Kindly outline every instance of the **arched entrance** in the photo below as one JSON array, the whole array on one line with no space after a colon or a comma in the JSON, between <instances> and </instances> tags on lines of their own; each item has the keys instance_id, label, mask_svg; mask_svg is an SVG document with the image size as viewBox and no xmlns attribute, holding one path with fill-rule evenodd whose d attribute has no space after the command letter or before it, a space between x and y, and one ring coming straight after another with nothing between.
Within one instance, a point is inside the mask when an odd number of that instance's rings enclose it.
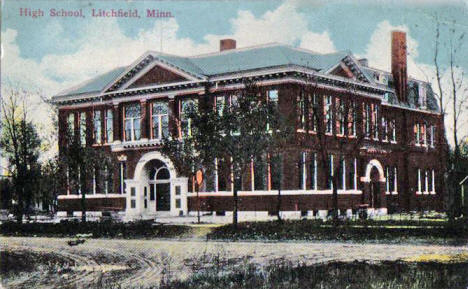
<instances>
[{"instance_id":1,"label":"arched entrance","mask_svg":"<svg viewBox=\"0 0 468 289\"><path fill-rule=\"evenodd\" d=\"M187 187L188 179L185 177L177 177L176 171L171 161L160 153L156 151L146 153L142 156L135 167L134 178L125 180L126 184L127 203L126 212L127 217L131 219L154 217L160 215L183 215L187 213Z\"/></svg>"},{"instance_id":2,"label":"arched entrance","mask_svg":"<svg viewBox=\"0 0 468 289\"><path fill-rule=\"evenodd\" d=\"M148 162L146 166L149 174L149 180L148 180L150 196L149 197L151 205L155 205L155 211L170 211L170 175L169 171L167 167L162 161L158 160L153 160Z\"/></svg>"},{"instance_id":3,"label":"arched entrance","mask_svg":"<svg viewBox=\"0 0 468 289\"><path fill-rule=\"evenodd\" d=\"M381 213L386 213L385 183L385 177L383 168L380 162L376 159L372 159L366 166L365 176L360 179L364 184L363 202L369 205L372 210L376 210Z\"/></svg>"},{"instance_id":4,"label":"arched entrance","mask_svg":"<svg viewBox=\"0 0 468 289\"><path fill-rule=\"evenodd\" d=\"M381 208L381 195L380 186L379 173L378 168L374 167L371 169L370 180L371 178L370 185L370 206L373 208Z\"/></svg>"}]
</instances>

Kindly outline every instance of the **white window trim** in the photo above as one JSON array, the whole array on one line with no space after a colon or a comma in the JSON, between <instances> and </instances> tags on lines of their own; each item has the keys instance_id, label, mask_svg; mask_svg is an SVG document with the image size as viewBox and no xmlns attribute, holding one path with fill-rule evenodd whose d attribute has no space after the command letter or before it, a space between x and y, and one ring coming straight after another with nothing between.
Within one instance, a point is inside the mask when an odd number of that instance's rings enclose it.
<instances>
[{"instance_id":1,"label":"white window trim","mask_svg":"<svg viewBox=\"0 0 468 289\"><path fill-rule=\"evenodd\" d=\"M100 110L98 110L93 112L93 131L94 143L97 144L101 144L102 142L102 114ZM98 134L97 136L98 132L96 124L98 124L99 132L99 137ZM98 123L96 117L98 115L99 115Z\"/></svg>"},{"instance_id":2,"label":"white window trim","mask_svg":"<svg viewBox=\"0 0 468 289\"><path fill-rule=\"evenodd\" d=\"M122 194L126 193L124 191L124 164L122 161L120 164L120 193Z\"/></svg>"},{"instance_id":3,"label":"white window trim","mask_svg":"<svg viewBox=\"0 0 468 289\"><path fill-rule=\"evenodd\" d=\"M301 159L302 157L302 190L306 190L307 173L306 168L306 152L302 152Z\"/></svg>"},{"instance_id":4,"label":"white window trim","mask_svg":"<svg viewBox=\"0 0 468 289\"><path fill-rule=\"evenodd\" d=\"M427 145L427 125L424 123L421 128L421 134L422 134L424 130L424 133L423 138L422 146L426 147ZM423 131L423 127L424 129Z\"/></svg>"},{"instance_id":5,"label":"white window trim","mask_svg":"<svg viewBox=\"0 0 468 289\"><path fill-rule=\"evenodd\" d=\"M421 189L422 191L421 175L421 169L418 169L418 189L416 193L417 194L421 195L420 194L422 193Z\"/></svg>"},{"instance_id":6,"label":"white window trim","mask_svg":"<svg viewBox=\"0 0 468 289\"><path fill-rule=\"evenodd\" d=\"M436 194L435 185L435 170L433 170L431 171L432 175L432 192L431 190L430 194Z\"/></svg>"},{"instance_id":7,"label":"white window trim","mask_svg":"<svg viewBox=\"0 0 468 289\"><path fill-rule=\"evenodd\" d=\"M79 115L79 124L80 142L83 147L84 146L86 145L86 113L84 112L80 112Z\"/></svg>"},{"instance_id":8,"label":"white window trim","mask_svg":"<svg viewBox=\"0 0 468 289\"><path fill-rule=\"evenodd\" d=\"M353 184L354 190L357 190L357 158L354 158L354 177Z\"/></svg>"},{"instance_id":9,"label":"white window trim","mask_svg":"<svg viewBox=\"0 0 468 289\"><path fill-rule=\"evenodd\" d=\"M317 190L318 187L317 182L317 174L318 176L317 167L317 153L312 154L314 155L314 190Z\"/></svg>"},{"instance_id":10,"label":"white window trim","mask_svg":"<svg viewBox=\"0 0 468 289\"><path fill-rule=\"evenodd\" d=\"M93 176L92 180L93 190L92 188L93 192L93 195L96 195L96 171L94 167L93 169Z\"/></svg>"},{"instance_id":11,"label":"white window trim","mask_svg":"<svg viewBox=\"0 0 468 289\"><path fill-rule=\"evenodd\" d=\"M218 160L216 157L214 161L215 166L214 173L214 188L215 192L218 192L219 188L219 184L218 183L219 179L218 172Z\"/></svg>"},{"instance_id":12,"label":"white window trim","mask_svg":"<svg viewBox=\"0 0 468 289\"><path fill-rule=\"evenodd\" d=\"M105 143L112 143L114 139L113 124L113 117L114 117L112 109L106 109L105 112L105 124L104 122L105 128ZM110 131L112 136L112 140L109 140L109 136L108 131ZM109 116L109 111L111 115L111 117L109 117ZM110 129L108 128L110 127ZM109 121L110 119L110 122ZM110 123L110 126L109 125Z\"/></svg>"},{"instance_id":13,"label":"white window trim","mask_svg":"<svg viewBox=\"0 0 468 289\"><path fill-rule=\"evenodd\" d=\"M332 135L333 133L333 114L332 105L333 101L331 96L325 96L325 109L326 115L325 119L326 123L326 134ZM330 127L330 132L329 130Z\"/></svg>"},{"instance_id":14,"label":"white window trim","mask_svg":"<svg viewBox=\"0 0 468 289\"><path fill-rule=\"evenodd\" d=\"M420 146L420 125L418 122L416 125L416 135L415 144L416 146Z\"/></svg>"},{"instance_id":15,"label":"white window trim","mask_svg":"<svg viewBox=\"0 0 468 289\"><path fill-rule=\"evenodd\" d=\"M429 194L428 185L428 170L424 170L425 178L425 185L424 192L425 194Z\"/></svg>"},{"instance_id":16,"label":"white window trim","mask_svg":"<svg viewBox=\"0 0 468 289\"><path fill-rule=\"evenodd\" d=\"M330 190L331 189L332 191L334 187L333 183L334 171L334 155L332 154L330 154L330 160L329 158L330 164L329 163L330 171L331 172L329 172L332 179L330 180L331 186Z\"/></svg>"}]
</instances>

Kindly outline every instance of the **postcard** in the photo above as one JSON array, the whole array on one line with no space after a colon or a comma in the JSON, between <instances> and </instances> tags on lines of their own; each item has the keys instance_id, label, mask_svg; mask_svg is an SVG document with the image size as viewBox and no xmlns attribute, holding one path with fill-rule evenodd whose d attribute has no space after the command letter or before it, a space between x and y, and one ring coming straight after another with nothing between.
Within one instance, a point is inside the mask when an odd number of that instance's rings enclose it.
<instances>
[{"instance_id":1,"label":"postcard","mask_svg":"<svg viewBox=\"0 0 468 289\"><path fill-rule=\"evenodd\" d=\"M324 1L320 0L248 1L37 0L1 1L0 201L0 254L1 288L433 288L468 288L468 77L468 4L467 0L440 1Z\"/></svg>"}]
</instances>

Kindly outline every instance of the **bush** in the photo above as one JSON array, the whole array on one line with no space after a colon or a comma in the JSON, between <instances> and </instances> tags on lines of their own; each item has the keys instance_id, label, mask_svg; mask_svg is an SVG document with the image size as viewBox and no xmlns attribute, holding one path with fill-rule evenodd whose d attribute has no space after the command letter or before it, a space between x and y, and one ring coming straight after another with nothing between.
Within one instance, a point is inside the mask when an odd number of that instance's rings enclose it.
<instances>
[{"instance_id":1,"label":"bush","mask_svg":"<svg viewBox=\"0 0 468 289\"><path fill-rule=\"evenodd\" d=\"M27 223L21 224L14 222L7 222L0 225L2 235L9 236L36 236L59 237L71 237L80 234L92 234L92 237L97 238L105 237L112 238L126 238L130 239L135 238L170 238L179 237L191 232L191 228L187 226L177 225L154 225L152 221L141 221L125 223L120 223L108 221L104 222L90 222L66 221L57 224L49 223Z\"/></svg>"},{"instance_id":2,"label":"bush","mask_svg":"<svg viewBox=\"0 0 468 289\"><path fill-rule=\"evenodd\" d=\"M355 241L378 240L383 240L402 241L411 238L421 239L429 241L436 239L445 239L463 242L468 241L468 226L463 222L449 223L433 222L427 221L423 223L417 223L413 221L375 221L371 220L349 221L345 221L335 225L330 222L324 222L320 220L293 220L295 221L274 222L276 221L264 222L254 222L240 223L236 229L231 225L227 225L216 228L206 236L210 239L243 240L337 240L344 241L351 240Z\"/></svg>"}]
</instances>

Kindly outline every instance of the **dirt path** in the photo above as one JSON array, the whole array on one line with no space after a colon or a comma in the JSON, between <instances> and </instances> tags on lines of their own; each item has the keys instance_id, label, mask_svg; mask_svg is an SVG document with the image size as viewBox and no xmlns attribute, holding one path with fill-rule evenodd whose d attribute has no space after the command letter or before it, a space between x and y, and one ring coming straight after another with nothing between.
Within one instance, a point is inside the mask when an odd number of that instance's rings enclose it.
<instances>
[{"instance_id":1,"label":"dirt path","mask_svg":"<svg viewBox=\"0 0 468 289\"><path fill-rule=\"evenodd\" d=\"M85 244L73 247L67 245L67 239L53 238L22 238L0 237L3 250L53 253L73 264L67 271L34 275L35 288L66 288L67 286L75 288L87 288L91 285L107 285L118 284L125 288L158 284L163 279L185 278L194 272L210 266L223 266L227 264L241 266L247 262L265 265L273 261L281 259L290 261L294 264L300 263L311 264L333 260L346 261L363 260L376 261L401 259L426 254L468 254L468 247L421 245L356 244L329 242L291 242L271 243L249 242L218 242L159 240L125 240L103 239L88 239ZM3 280L4 288L28 288L28 275L24 275L20 278ZM37 275L44 276L44 280L37 280Z\"/></svg>"}]
</instances>

